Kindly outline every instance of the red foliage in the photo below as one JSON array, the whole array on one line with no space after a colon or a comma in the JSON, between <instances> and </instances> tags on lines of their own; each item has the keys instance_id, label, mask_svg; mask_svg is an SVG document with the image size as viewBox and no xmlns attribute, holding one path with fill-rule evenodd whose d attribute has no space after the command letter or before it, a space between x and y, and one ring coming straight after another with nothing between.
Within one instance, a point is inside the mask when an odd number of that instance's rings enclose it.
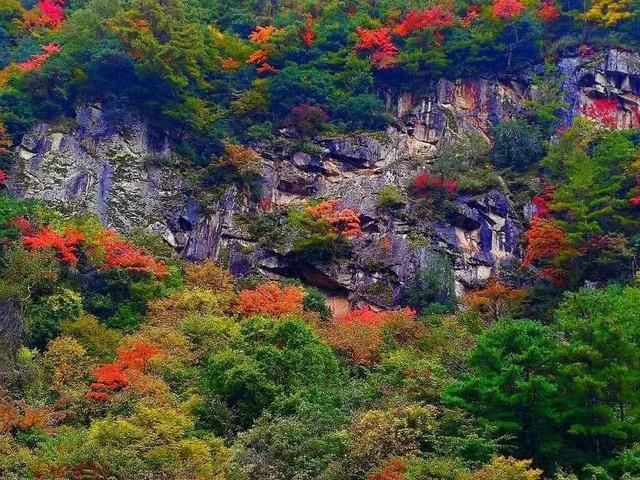
<instances>
[{"instance_id":1,"label":"red foliage","mask_svg":"<svg viewBox=\"0 0 640 480\"><path fill-rule=\"evenodd\" d=\"M264 197L262 198L261 198L258 204L258 208L262 211L267 212L271 211L273 208L273 202L270 198Z\"/></svg>"},{"instance_id":2,"label":"red foliage","mask_svg":"<svg viewBox=\"0 0 640 480\"><path fill-rule=\"evenodd\" d=\"M22 63L18 63L18 68L24 72L28 72L36 70L41 68L51 56L61 51L61 46L57 44L51 43L46 45L42 46L43 53L37 54L33 56L28 60Z\"/></svg>"},{"instance_id":3,"label":"red foliage","mask_svg":"<svg viewBox=\"0 0 640 480\"><path fill-rule=\"evenodd\" d=\"M359 37L359 41L355 46L356 51L371 51L371 63L379 69L385 69L392 68L397 62L398 49L393 43L390 29L386 27L376 29L371 29L357 28L356 31Z\"/></svg>"},{"instance_id":4,"label":"red foliage","mask_svg":"<svg viewBox=\"0 0 640 480\"><path fill-rule=\"evenodd\" d=\"M41 13L42 24L47 25L54 29L58 28L64 21L64 8L65 0L39 0L38 7Z\"/></svg>"},{"instance_id":5,"label":"red foliage","mask_svg":"<svg viewBox=\"0 0 640 480\"><path fill-rule=\"evenodd\" d=\"M383 240L382 241L382 246L386 253L391 253L393 249L393 244L390 238L386 236L385 236Z\"/></svg>"},{"instance_id":6,"label":"red foliage","mask_svg":"<svg viewBox=\"0 0 640 480\"><path fill-rule=\"evenodd\" d=\"M155 347L141 342L137 342L129 349L119 349L117 353L118 362L127 369L143 371L150 359L159 354L159 350Z\"/></svg>"},{"instance_id":7,"label":"red foliage","mask_svg":"<svg viewBox=\"0 0 640 480\"><path fill-rule=\"evenodd\" d=\"M555 4L554 0L544 0L537 12L537 16L545 22L548 22L556 19L560 17L560 13L557 8Z\"/></svg>"},{"instance_id":8,"label":"red foliage","mask_svg":"<svg viewBox=\"0 0 640 480\"><path fill-rule=\"evenodd\" d=\"M640 206L640 195L636 195L628 200L629 204L633 206L634 207L636 207Z\"/></svg>"},{"instance_id":9,"label":"red foliage","mask_svg":"<svg viewBox=\"0 0 640 480\"><path fill-rule=\"evenodd\" d=\"M301 287L291 286L281 287L277 282L269 282L252 289L242 290L238 296L237 312L244 315L263 314L277 316L295 313L301 313L303 309L303 299L304 293Z\"/></svg>"},{"instance_id":10,"label":"red foliage","mask_svg":"<svg viewBox=\"0 0 640 480\"><path fill-rule=\"evenodd\" d=\"M315 29L315 22L313 16L309 14L306 18L305 27L302 33L302 41L307 48L311 47L316 38Z\"/></svg>"},{"instance_id":11,"label":"red foliage","mask_svg":"<svg viewBox=\"0 0 640 480\"><path fill-rule=\"evenodd\" d=\"M330 118L326 111L320 107L308 104L296 105L291 109L291 113L286 123L286 125L294 128L304 135L309 136L315 136L323 126L330 121Z\"/></svg>"},{"instance_id":12,"label":"red foliage","mask_svg":"<svg viewBox=\"0 0 640 480\"><path fill-rule=\"evenodd\" d=\"M2 170L0 170L0 185L2 185L6 183L8 179L8 175Z\"/></svg>"},{"instance_id":13,"label":"red foliage","mask_svg":"<svg viewBox=\"0 0 640 480\"><path fill-rule=\"evenodd\" d=\"M117 360L113 363L100 365L92 371L97 380L90 385L90 390L87 394L88 398L99 401L104 401L109 399L109 392L118 391L130 384L130 379L127 372L140 372L144 370L150 359L159 354L159 350L155 347L141 342L137 342L129 349L119 349L117 353Z\"/></svg>"},{"instance_id":14,"label":"red foliage","mask_svg":"<svg viewBox=\"0 0 640 480\"><path fill-rule=\"evenodd\" d=\"M498 18L505 19L511 19L516 17L522 14L525 10L525 6L518 0L495 0L492 6L492 12L493 16Z\"/></svg>"},{"instance_id":15,"label":"red foliage","mask_svg":"<svg viewBox=\"0 0 640 480\"><path fill-rule=\"evenodd\" d=\"M602 124L612 128L617 128L617 113L619 108L618 101L614 98L599 98L597 99L593 99L591 104L586 106L581 106L581 113L585 116Z\"/></svg>"},{"instance_id":16,"label":"red foliage","mask_svg":"<svg viewBox=\"0 0 640 480\"><path fill-rule=\"evenodd\" d=\"M414 179L412 187L417 194L423 196L428 196L435 191L438 191L449 194L453 194L457 191L458 185L456 181L448 179L444 179L441 177L432 175L427 172L422 172Z\"/></svg>"},{"instance_id":17,"label":"red foliage","mask_svg":"<svg viewBox=\"0 0 640 480\"><path fill-rule=\"evenodd\" d=\"M11 220L10 225L17 227L23 235L27 235L31 236L35 231L30 221L23 217L16 217Z\"/></svg>"},{"instance_id":18,"label":"red foliage","mask_svg":"<svg viewBox=\"0 0 640 480\"><path fill-rule=\"evenodd\" d=\"M455 20L455 17L452 11L440 5L421 11L411 10L405 17L394 29L394 33L400 36L406 36L416 31L428 28L444 28L452 26Z\"/></svg>"},{"instance_id":19,"label":"red foliage","mask_svg":"<svg viewBox=\"0 0 640 480\"><path fill-rule=\"evenodd\" d=\"M480 16L480 6L475 4L470 6L469 10L465 16L462 20L462 25L467 28L471 26L475 20L477 20Z\"/></svg>"},{"instance_id":20,"label":"red foliage","mask_svg":"<svg viewBox=\"0 0 640 480\"><path fill-rule=\"evenodd\" d=\"M149 273L159 278L165 277L169 274L164 264L156 260L141 250L133 246L123 239L118 236L112 231L106 231L99 239L99 244L105 251L104 269L120 268L129 272Z\"/></svg>"},{"instance_id":21,"label":"red foliage","mask_svg":"<svg viewBox=\"0 0 640 480\"><path fill-rule=\"evenodd\" d=\"M549 206L549 203L553 197L554 189L553 185L544 185L544 193L539 195L534 196L531 201L535 208L534 217L545 218L549 217L551 213Z\"/></svg>"},{"instance_id":22,"label":"red foliage","mask_svg":"<svg viewBox=\"0 0 640 480\"><path fill-rule=\"evenodd\" d=\"M554 220L541 218L535 218L531 223L530 228L526 234L527 246L523 263L524 266L530 266L533 262L551 260L560 253L567 250L568 245L566 236L564 232Z\"/></svg>"},{"instance_id":23,"label":"red foliage","mask_svg":"<svg viewBox=\"0 0 640 480\"><path fill-rule=\"evenodd\" d=\"M23 237L23 245L29 249L34 250L52 249L56 251L61 261L69 265L74 265L78 262L77 252L77 248L84 240L84 235L80 232L74 230L68 229L62 234L57 233L51 227L45 227L36 234L31 236L27 236Z\"/></svg>"}]
</instances>

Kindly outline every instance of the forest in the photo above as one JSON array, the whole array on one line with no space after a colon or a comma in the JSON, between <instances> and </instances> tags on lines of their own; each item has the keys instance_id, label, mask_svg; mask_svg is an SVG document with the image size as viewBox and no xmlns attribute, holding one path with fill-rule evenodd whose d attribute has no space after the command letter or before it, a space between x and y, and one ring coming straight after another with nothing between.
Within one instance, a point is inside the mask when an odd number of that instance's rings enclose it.
<instances>
[{"instance_id":1,"label":"forest","mask_svg":"<svg viewBox=\"0 0 640 480\"><path fill-rule=\"evenodd\" d=\"M640 100L620 123L621 97L601 92L571 117L559 58L589 59L612 49L640 59L640 2L636 0L0 0L0 478L10 480L517 480L640 479ZM492 119L487 138L465 131L416 169L401 187L389 184L376 193L374 209L391 222L413 225L420 218L456 224L458 201L496 189L509 198L523 231L512 259L495 268L488 280L461 290L451 257L439 252L385 307L355 300L338 312L323 289L296 275L234 274L223 256L198 262L187 261L167 240L145 227L119 231L92 211L70 214L15 187L23 139L43 124L73 132L77 111L87 105L103 105L106 122L143 117L152 131L164 132L173 149L172 166L189 180L181 187L211 205L230 187L249 204L239 219L257 246L279 252L290 261L331 267L349 262L372 230L370 217L339 198L313 198L275 205L264 193L264 153L293 148L313 157L321 139L379 134L401 123L386 101L397 92L434 89L441 78L522 81L535 91L514 116ZM397 247L390 237L380 236L374 254L382 258ZM640 99L640 62L627 88ZM410 231L404 234L420 247L426 239ZM391 287L373 292L383 298Z\"/></svg>"}]
</instances>

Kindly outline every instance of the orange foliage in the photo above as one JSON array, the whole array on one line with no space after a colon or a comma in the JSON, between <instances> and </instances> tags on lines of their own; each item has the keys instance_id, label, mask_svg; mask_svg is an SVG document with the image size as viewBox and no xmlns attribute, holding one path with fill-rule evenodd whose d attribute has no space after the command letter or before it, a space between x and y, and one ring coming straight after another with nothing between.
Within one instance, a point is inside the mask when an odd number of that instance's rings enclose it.
<instances>
[{"instance_id":1,"label":"orange foliage","mask_svg":"<svg viewBox=\"0 0 640 480\"><path fill-rule=\"evenodd\" d=\"M249 39L254 43L263 45L269 43L274 35L280 32L280 30L273 26L259 26L249 35Z\"/></svg>"},{"instance_id":2,"label":"orange foliage","mask_svg":"<svg viewBox=\"0 0 640 480\"><path fill-rule=\"evenodd\" d=\"M525 10L525 6L518 0L494 0L492 7L492 12L493 16L498 18L505 19L511 19L516 17L522 14Z\"/></svg>"},{"instance_id":3,"label":"orange foliage","mask_svg":"<svg viewBox=\"0 0 640 480\"><path fill-rule=\"evenodd\" d=\"M524 299L527 293L525 289L512 288L502 284L499 281L493 280L483 289L474 291L465 295L464 302L467 308L478 311L490 322L496 321L503 316L513 313L517 309Z\"/></svg>"},{"instance_id":4,"label":"orange foliage","mask_svg":"<svg viewBox=\"0 0 640 480\"><path fill-rule=\"evenodd\" d=\"M37 406L33 407L28 405L23 401L16 401L2 396L0 399L0 434L8 434L18 430L24 431L33 429L48 433L52 433L54 425L65 417L66 413L58 410L56 405Z\"/></svg>"},{"instance_id":5,"label":"orange foliage","mask_svg":"<svg viewBox=\"0 0 640 480\"><path fill-rule=\"evenodd\" d=\"M560 14L553 0L544 0L541 5L537 12L537 16L544 21L547 22L554 20L560 17Z\"/></svg>"},{"instance_id":6,"label":"orange foliage","mask_svg":"<svg viewBox=\"0 0 640 480\"><path fill-rule=\"evenodd\" d=\"M455 20L454 14L448 9L440 5L421 11L411 10L406 16L394 29L394 33L400 36L406 36L416 31L428 28L444 28L452 26Z\"/></svg>"},{"instance_id":7,"label":"orange foliage","mask_svg":"<svg viewBox=\"0 0 640 480\"><path fill-rule=\"evenodd\" d=\"M227 143L224 148L225 152L225 163L241 173L260 173L261 167L260 158L255 150L241 145Z\"/></svg>"},{"instance_id":8,"label":"orange foliage","mask_svg":"<svg viewBox=\"0 0 640 480\"><path fill-rule=\"evenodd\" d=\"M253 64L257 66L257 72L260 74L274 73L278 70L269 63L269 51L262 49L252 53L246 62L248 64Z\"/></svg>"},{"instance_id":9,"label":"orange foliage","mask_svg":"<svg viewBox=\"0 0 640 480\"><path fill-rule=\"evenodd\" d=\"M524 266L528 266L535 262L543 260L551 260L563 251L567 251L567 239L565 233L554 220L537 217L531 223L530 228L525 235L527 246L523 263Z\"/></svg>"},{"instance_id":10,"label":"orange foliage","mask_svg":"<svg viewBox=\"0 0 640 480\"><path fill-rule=\"evenodd\" d=\"M416 313L411 309L377 312L367 308L363 308L354 310L335 320L321 330L321 334L330 345L359 365L370 366L376 363L387 338L392 338L401 343L416 339L422 334L423 329L416 320Z\"/></svg>"},{"instance_id":11,"label":"orange foliage","mask_svg":"<svg viewBox=\"0 0 640 480\"><path fill-rule=\"evenodd\" d=\"M103 269L108 269L119 268L129 272L148 273L160 278L166 277L168 273L164 264L156 260L141 250L136 248L120 237L114 232L109 230L100 236L98 240L100 247L104 248L105 254Z\"/></svg>"},{"instance_id":12,"label":"orange foliage","mask_svg":"<svg viewBox=\"0 0 640 480\"><path fill-rule=\"evenodd\" d=\"M314 206L308 206L305 211L315 220L328 222L334 232L347 238L355 238L362 235L362 227L359 213L352 209L337 209L341 201L337 199L323 201Z\"/></svg>"},{"instance_id":13,"label":"orange foliage","mask_svg":"<svg viewBox=\"0 0 640 480\"><path fill-rule=\"evenodd\" d=\"M54 249L58 255L61 261L69 265L74 265L78 263L77 248L84 240L84 235L80 232L68 229L61 234L57 233L51 227L45 227L36 234L31 236L27 236L23 237L23 243L26 248L33 250Z\"/></svg>"},{"instance_id":14,"label":"orange foliage","mask_svg":"<svg viewBox=\"0 0 640 480\"><path fill-rule=\"evenodd\" d=\"M293 286L281 287L277 282L268 282L253 289L242 290L238 296L237 312L244 315L263 314L277 316L295 313L301 313L303 310L303 300L304 292L301 287Z\"/></svg>"},{"instance_id":15,"label":"orange foliage","mask_svg":"<svg viewBox=\"0 0 640 480\"><path fill-rule=\"evenodd\" d=\"M240 62L230 57L226 57L221 60L221 68L226 71L234 71L238 70L241 66Z\"/></svg>"},{"instance_id":16,"label":"orange foliage","mask_svg":"<svg viewBox=\"0 0 640 480\"><path fill-rule=\"evenodd\" d=\"M371 29L357 28L356 32L359 37L359 41L355 46L356 51L371 51L371 63L379 69L386 69L391 68L396 65L397 59L398 49L393 43L390 29L386 27L376 29Z\"/></svg>"},{"instance_id":17,"label":"orange foliage","mask_svg":"<svg viewBox=\"0 0 640 480\"><path fill-rule=\"evenodd\" d=\"M403 475L408 471L408 466L406 460L399 458L394 458L387 462L385 465L375 472L367 476L367 480L404 480L405 476Z\"/></svg>"}]
</instances>

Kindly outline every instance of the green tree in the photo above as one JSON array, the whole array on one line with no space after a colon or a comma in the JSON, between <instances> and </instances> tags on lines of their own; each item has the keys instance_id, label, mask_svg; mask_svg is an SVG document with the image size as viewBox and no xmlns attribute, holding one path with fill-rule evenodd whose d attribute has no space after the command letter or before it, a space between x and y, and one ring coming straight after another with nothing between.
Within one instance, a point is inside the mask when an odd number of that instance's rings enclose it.
<instances>
[{"instance_id":1,"label":"green tree","mask_svg":"<svg viewBox=\"0 0 640 480\"><path fill-rule=\"evenodd\" d=\"M599 463L613 452L630 445L640 437L640 421L636 414L640 405L640 399L637 394L640 388L640 312L637 307L640 303L640 289L629 287L610 287L605 289L584 289L576 293L568 294L556 314L556 321L564 336L558 352L559 398L561 402L562 421L572 443L569 453L576 464Z\"/></svg>"},{"instance_id":2,"label":"green tree","mask_svg":"<svg viewBox=\"0 0 640 480\"><path fill-rule=\"evenodd\" d=\"M336 384L338 380L338 364L332 352L302 320L291 317L280 320L266 317L252 317L241 324L240 338L232 340L230 347L213 355L207 366L207 386L211 393L219 395L238 413L240 425L247 428L266 409L276 402L284 405L298 396L312 398L324 389Z\"/></svg>"},{"instance_id":3,"label":"green tree","mask_svg":"<svg viewBox=\"0 0 640 480\"><path fill-rule=\"evenodd\" d=\"M448 390L445 398L451 403L462 407L481 419L490 423L502 435L513 435L515 441L513 445L520 456L527 458L533 457L544 464L551 465L560 447L560 440L556 431L558 386L553 374L555 368L556 344L550 329L535 321L506 319L498 322L479 338L477 345L467 361L471 371L465 375Z\"/></svg>"}]
</instances>

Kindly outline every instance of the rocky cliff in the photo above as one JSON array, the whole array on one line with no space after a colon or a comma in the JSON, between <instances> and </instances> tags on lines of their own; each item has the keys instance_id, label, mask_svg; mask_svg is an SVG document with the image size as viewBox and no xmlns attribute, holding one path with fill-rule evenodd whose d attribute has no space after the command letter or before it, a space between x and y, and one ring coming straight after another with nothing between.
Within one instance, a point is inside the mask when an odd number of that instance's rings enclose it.
<instances>
[{"instance_id":1,"label":"rocky cliff","mask_svg":"<svg viewBox=\"0 0 640 480\"><path fill-rule=\"evenodd\" d=\"M124 231L139 227L157 231L188 260L197 261L210 257L226 261L238 276L254 271L269 275L297 276L336 295L381 306L397 304L410 280L440 252L452 257L459 289L486 281L500 264L519 255L522 228L508 196L498 189L455 199L452 213L444 220L422 218L408 207L401 216L376 208L376 195L384 186L395 186L404 192L409 181L435 156L442 142L472 130L488 139L491 125L521 112L536 92L527 81L502 81L482 79L451 81L442 79L434 88L386 96L388 109L398 121L385 132L317 139L313 149L298 151L283 133L284 142L259 148L263 160L262 201L276 208L314 198L341 198L344 206L357 209L362 215L365 234L354 242L351 260L333 265L291 263L286 253L265 249L238 221L239 216L258 210L258 203L249 201L232 186L216 197L200 195L187 170L183 171L167 137L154 131L139 119L110 120L99 104L79 109L73 125L40 125L24 138L17 151L11 188L20 195L46 200L64 212L92 211L107 224ZM558 64L565 76L567 100L566 122L579 114L595 117L616 128L640 127L640 58L620 50L598 55L564 59Z\"/></svg>"}]
</instances>

